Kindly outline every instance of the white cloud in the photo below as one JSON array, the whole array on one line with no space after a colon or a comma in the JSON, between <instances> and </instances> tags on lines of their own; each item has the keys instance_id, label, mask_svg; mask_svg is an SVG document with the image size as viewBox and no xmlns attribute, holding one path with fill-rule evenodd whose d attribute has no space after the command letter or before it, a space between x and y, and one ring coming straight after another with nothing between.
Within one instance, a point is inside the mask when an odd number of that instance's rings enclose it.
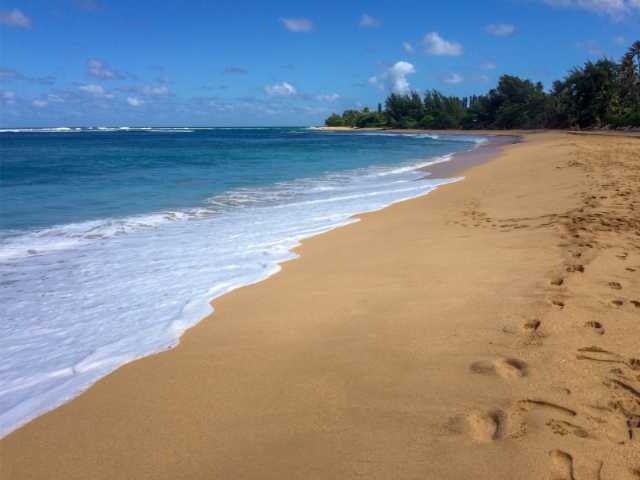
<instances>
[{"instance_id":1,"label":"white cloud","mask_svg":"<svg viewBox=\"0 0 640 480\"><path fill-rule=\"evenodd\" d=\"M410 85L406 77L416 73L415 67L410 63L403 61L399 61L379 76L374 76L369 78L369 83L381 87L385 83L392 92L400 94L406 94L410 93L411 89Z\"/></svg>"},{"instance_id":2,"label":"white cloud","mask_svg":"<svg viewBox=\"0 0 640 480\"><path fill-rule=\"evenodd\" d=\"M95 97L104 98L112 98L113 94L108 93L102 86L94 84L88 84L86 85L82 85L78 87L81 92Z\"/></svg>"},{"instance_id":3,"label":"white cloud","mask_svg":"<svg viewBox=\"0 0 640 480\"><path fill-rule=\"evenodd\" d=\"M30 18L25 15L21 10L15 8L9 11L6 10L0 11L0 23L11 26L19 28L29 29L32 25Z\"/></svg>"},{"instance_id":4,"label":"white cloud","mask_svg":"<svg viewBox=\"0 0 640 480\"><path fill-rule=\"evenodd\" d=\"M129 105L135 107L139 107L143 105L144 103L145 102L141 99L136 97L127 97L127 99L126 100Z\"/></svg>"},{"instance_id":5,"label":"white cloud","mask_svg":"<svg viewBox=\"0 0 640 480\"><path fill-rule=\"evenodd\" d=\"M504 24L493 24L487 25L486 30L489 33L493 35L498 36L504 37L512 35L516 29L514 25L510 24Z\"/></svg>"},{"instance_id":6,"label":"white cloud","mask_svg":"<svg viewBox=\"0 0 640 480\"><path fill-rule=\"evenodd\" d=\"M146 95L161 96L165 96L169 94L169 88L165 85L146 85L142 88L142 92Z\"/></svg>"},{"instance_id":7,"label":"white cloud","mask_svg":"<svg viewBox=\"0 0 640 480\"><path fill-rule=\"evenodd\" d=\"M381 26L382 22L378 19L367 14L363 14L360 19L359 24L361 27L368 28L376 28Z\"/></svg>"},{"instance_id":8,"label":"white cloud","mask_svg":"<svg viewBox=\"0 0 640 480\"><path fill-rule=\"evenodd\" d=\"M340 97L340 95L336 93L331 93L333 94L327 94L319 95L315 98L319 101L328 102L332 102L337 101Z\"/></svg>"},{"instance_id":9,"label":"white cloud","mask_svg":"<svg viewBox=\"0 0 640 480\"><path fill-rule=\"evenodd\" d=\"M626 40L625 37L621 36L617 36L613 38L613 42L618 45L624 45L626 44Z\"/></svg>"},{"instance_id":10,"label":"white cloud","mask_svg":"<svg viewBox=\"0 0 640 480\"><path fill-rule=\"evenodd\" d=\"M297 91L294 86L287 82L282 82L271 85L266 85L264 88L265 92L270 96L284 97L288 97L296 95Z\"/></svg>"},{"instance_id":11,"label":"white cloud","mask_svg":"<svg viewBox=\"0 0 640 480\"><path fill-rule=\"evenodd\" d=\"M36 107L37 108L43 108L47 106L48 104L48 102L44 100L41 100L37 99L32 101L32 106Z\"/></svg>"},{"instance_id":12,"label":"white cloud","mask_svg":"<svg viewBox=\"0 0 640 480\"><path fill-rule=\"evenodd\" d=\"M462 83L464 81L464 77L457 73L452 73L448 75L443 79L443 82L448 84L455 85Z\"/></svg>"},{"instance_id":13,"label":"white cloud","mask_svg":"<svg viewBox=\"0 0 640 480\"><path fill-rule=\"evenodd\" d=\"M381 81L384 80L383 75L385 74L378 76L373 76L369 77L367 81L372 85L376 86L379 90L384 90L384 83Z\"/></svg>"},{"instance_id":14,"label":"white cloud","mask_svg":"<svg viewBox=\"0 0 640 480\"><path fill-rule=\"evenodd\" d=\"M640 10L640 0L544 0L545 4L558 7L566 7L579 8L601 14L606 14L617 19L621 18L634 10Z\"/></svg>"},{"instance_id":15,"label":"white cloud","mask_svg":"<svg viewBox=\"0 0 640 480\"><path fill-rule=\"evenodd\" d=\"M105 90L102 86L93 84L88 84L90 85L82 85L78 87L80 91L90 94L98 96L100 96L105 94Z\"/></svg>"},{"instance_id":16,"label":"white cloud","mask_svg":"<svg viewBox=\"0 0 640 480\"><path fill-rule=\"evenodd\" d=\"M280 20L283 24L287 30L294 32L308 32L312 31L314 27L313 22L308 19L304 18L281 18Z\"/></svg>"},{"instance_id":17,"label":"white cloud","mask_svg":"<svg viewBox=\"0 0 640 480\"><path fill-rule=\"evenodd\" d=\"M431 32L424 36L423 43L427 54L439 56L461 56L463 52L463 46L457 42L447 41L436 32Z\"/></svg>"},{"instance_id":18,"label":"white cloud","mask_svg":"<svg viewBox=\"0 0 640 480\"><path fill-rule=\"evenodd\" d=\"M102 80L116 80L124 78L120 73L110 68L107 63L95 58L89 58L87 61L87 75L94 78Z\"/></svg>"},{"instance_id":19,"label":"white cloud","mask_svg":"<svg viewBox=\"0 0 640 480\"><path fill-rule=\"evenodd\" d=\"M480 68L484 70L493 70L497 68L496 64L491 62L487 62L480 65Z\"/></svg>"},{"instance_id":20,"label":"white cloud","mask_svg":"<svg viewBox=\"0 0 640 480\"><path fill-rule=\"evenodd\" d=\"M402 46L405 51L405 52L413 54L415 51L414 47L413 46L410 42L405 42L407 41L403 42Z\"/></svg>"}]
</instances>

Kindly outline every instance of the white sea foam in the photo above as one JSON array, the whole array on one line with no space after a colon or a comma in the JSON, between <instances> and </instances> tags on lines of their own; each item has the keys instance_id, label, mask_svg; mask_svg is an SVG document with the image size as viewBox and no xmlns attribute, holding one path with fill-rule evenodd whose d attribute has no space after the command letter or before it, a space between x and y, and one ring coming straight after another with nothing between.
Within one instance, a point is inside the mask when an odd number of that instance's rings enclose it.
<instances>
[{"instance_id":1,"label":"white sea foam","mask_svg":"<svg viewBox=\"0 0 640 480\"><path fill-rule=\"evenodd\" d=\"M450 159L449 155L396 168L360 170L277 184L267 188L240 189L210 198L207 208L157 213L142 216L77 223L9 236L0 241L0 289L4 311L0 323L0 436L6 435L34 417L69 400L118 367L137 358L174 346L182 333L212 311L208 301L234 289L260 281L279 271L281 263L297 257L291 250L303 239L356 221L354 214L376 210L391 204L428 193L441 184L459 180L431 180L415 169Z\"/></svg>"},{"instance_id":2,"label":"white sea foam","mask_svg":"<svg viewBox=\"0 0 640 480\"><path fill-rule=\"evenodd\" d=\"M453 154L450 154L439 157L436 157L435 159L425 162L419 164L401 167L388 171L378 173L379 176L396 175L402 173L408 172L425 168L432 165L447 162L453 158Z\"/></svg>"}]
</instances>

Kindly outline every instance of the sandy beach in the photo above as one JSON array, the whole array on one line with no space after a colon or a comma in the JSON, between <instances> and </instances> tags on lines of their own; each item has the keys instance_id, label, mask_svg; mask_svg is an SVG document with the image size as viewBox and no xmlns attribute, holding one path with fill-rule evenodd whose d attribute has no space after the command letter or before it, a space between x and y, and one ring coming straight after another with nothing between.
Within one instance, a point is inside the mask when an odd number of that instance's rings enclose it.
<instances>
[{"instance_id":1,"label":"sandy beach","mask_svg":"<svg viewBox=\"0 0 640 480\"><path fill-rule=\"evenodd\" d=\"M126 365L100 381L75 400L32 421L0 441L0 478L5 479L434 479L639 480L640 474L640 138L537 132L523 135L523 142L503 147L489 162L463 164L465 180L441 187L436 192L361 217L362 221L303 242L299 259L283 264L283 271L263 282L229 293L214 302L215 313L187 332L177 348Z\"/></svg>"}]
</instances>

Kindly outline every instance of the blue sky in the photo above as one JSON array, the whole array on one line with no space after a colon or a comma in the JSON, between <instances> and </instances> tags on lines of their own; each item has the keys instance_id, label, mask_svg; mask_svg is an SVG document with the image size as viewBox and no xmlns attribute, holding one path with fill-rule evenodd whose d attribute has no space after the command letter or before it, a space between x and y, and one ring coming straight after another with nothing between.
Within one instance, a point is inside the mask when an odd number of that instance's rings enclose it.
<instances>
[{"instance_id":1,"label":"blue sky","mask_svg":"<svg viewBox=\"0 0 640 480\"><path fill-rule=\"evenodd\" d=\"M632 41L640 39L640 0L581 0L387 1L311 2L277 1L163 1L69 0L22 1L0 0L0 125L4 127L134 125L189 126L318 125L330 112L365 106L375 107L391 91L438 89L449 94L465 95L486 92L504 72L543 82L547 87L573 66L604 55L618 59Z\"/></svg>"}]
</instances>

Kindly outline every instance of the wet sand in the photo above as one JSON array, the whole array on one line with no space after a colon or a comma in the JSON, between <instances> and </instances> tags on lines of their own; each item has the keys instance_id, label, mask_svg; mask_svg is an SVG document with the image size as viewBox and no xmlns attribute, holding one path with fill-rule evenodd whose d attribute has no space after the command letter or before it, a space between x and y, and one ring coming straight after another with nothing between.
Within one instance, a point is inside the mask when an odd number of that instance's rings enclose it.
<instances>
[{"instance_id":1,"label":"wet sand","mask_svg":"<svg viewBox=\"0 0 640 480\"><path fill-rule=\"evenodd\" d=\"M177 348L132 363L107 376L75 400L35 420L0 441L0 478L14 479L298 479L569 479L632 480L640 476L640 139L535 132L521 143L504 147L494 160L465 169L465 180L439 188L435 193L362 216L362 221L303 242L300 259L285 264L282 272L259 284L237 290L215 301L215 313L185 334Z\"/></svg>"}]
</instances>

